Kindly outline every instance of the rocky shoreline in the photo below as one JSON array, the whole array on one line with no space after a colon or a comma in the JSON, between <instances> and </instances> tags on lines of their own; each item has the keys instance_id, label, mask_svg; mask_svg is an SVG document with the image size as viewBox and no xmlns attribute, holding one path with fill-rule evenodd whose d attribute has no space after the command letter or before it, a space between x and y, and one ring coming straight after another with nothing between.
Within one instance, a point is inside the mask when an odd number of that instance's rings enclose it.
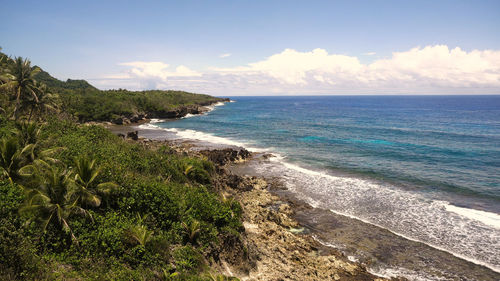
<instances>
[{"instance_id":1,"label":"rocky shoreline","mask_svg":"<svg viewBox=\"0 0 500 281\"><path fill-rule=\"evenodd\" d=\"M239 175L232 171L231 167L235 165L243 165L255 155L243 148L231 147L213 149L209 147L199 146L194 142L182 141L153 140L142 138L135 140L131 137L128 141L136 141L151 149L155 149L163 145L168 145L178 153L192 156L205 158L213 162L216 167L217 175L214 182L215 189L229 200L235 200L241 203L243 211L243 225L245 230L242 234L240 241L224 241L223 252L209 254L214 258L209 261L210 266L227 275L237 277L241 280L388 280L369 273L361 263L351 261L339 251L321 244L312 237L298 222L294 217L296 208L308 208L305 204L273 194L272 190L280 190L282 186L279 179L265 179L260 177ZM124 126L121 131L129 128ZM406 280L402 278L392 280Z\"/></svg>"},{"instance_id":2,"label":"rocky shoreline","mask_svg":"<svg viewBox=\"0 0 500 281\"><path fill-rule=\"evenodd\" d=\"M370 273L374 272L383 276L403 276L423 278L430 277L446 280L460 280L460 276L474 276L475 280L495 280L494 274L479 266L453 256L448 253L436 250L425 244L404 239L385 229L321 209L315 208L298 198L285 188L281 178L273 176L265 178L251 167L263 162L268 162L272 154L260 153L251 153L240 147L208 143L196 140L179 139L162 130L148 129L135 126L106 126L112 131L131 141L137 141L153 149L159 145L168 145L178 153L205 158L213 162L217 168L218 174L216 183L217 189L224 197L239 201L244 209L243 216L245 231L242 235L242 245L229 240L224 247L225 251L217 254L215 260L209 263L211 267L230 276L237 276L243 280L388 280ZM435 267L429 267L422 271L422 265L444 264L446 272L436 271ZM383 267L377 267L379 262L390 266L389 272ZM329 243L319 241L334 241L335 246L329 247ZM402 277L394 277L390 280L408 280ZM343 246L338 248L336 242ZM365 267L371 268L369 273Z\"/></svg>"},{"instance_id":3,"label":"rocky shoreline","mask_svg":"<svg viewBox=\"0 0 500 281\"><path fill-rule=\"evenodd\" d=\"M388 280L368 272L365 266L358 262L350 261L347 257L337 250L319 243L295 218L295 210L312 207L289 196L280 196L279 190L285 189L279 178L271 179L253 175L249 176L237 171L239 167L245 169L246 162L257 157L265 159L272 155L258 155L240 147L213 147L197 141L187 140L158 140L141 137L134 124L113 126L107 122L103 124L114 133L129 141L138 142L150 149L156 149L164 144L170 147L177 153L205 158L214 163L217 173L214 186L226 199L239 201L243 210L243 225L245 229L240 241L224 241L224 251L214 254L210 266L227 275L237 277L242 280ZM404 278L394 278L390 280L407 280ZM151 121L146 119L137 124Z\"/></svg>"}]
</instances>

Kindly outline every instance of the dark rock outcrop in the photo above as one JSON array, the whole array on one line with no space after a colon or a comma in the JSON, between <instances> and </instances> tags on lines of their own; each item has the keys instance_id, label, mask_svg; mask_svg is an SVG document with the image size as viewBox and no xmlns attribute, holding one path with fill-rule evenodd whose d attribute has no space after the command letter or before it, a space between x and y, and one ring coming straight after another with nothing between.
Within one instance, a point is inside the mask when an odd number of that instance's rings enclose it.
<instances>
[{"instance_id":1,"label":"dark rock outcrop","mask_svg":"<svg viewBox=\"0 0 500 281\"><path fill-rule=\"evenodd\" d=\"M119 117L114 119L113 119L110 121L114 124L118 125L122 125L124 124L123 119L125 117Z\"/></svg>"},{"instance_id":2,"label":"dark rock outcrop","mask_svg":"<svg viewBox=\"0 0 500 281\"><path fill-rule=\"evenodd\" d=\"M121 116L111 120L112 123L118 125L126 125L131 123L130 119L126 118L128 117Z\"/></svg>"},{"instance_id":3,"label":"dark rock outcrop","mask_svg":"<svg viewBox=\"0 0 500 281\"><path fill-rule=\"evenodd\" d=\"M138 131L131 131L133 132L128 132L127 134L127 138L129 138L133 140L138 140Z\"/></svg>"},{"instance_id":4,"label":"dark rock outcrop","mask_svg":"<svg viewBox=\"0 0 500 281\"><path fill-rule=\"evenodd\" d=\"M130 122L132 123L136 123L145 119L145 114L134 114L134 116L133 114L131 118L130 116Z\"/></svg>"},{"instance_id":5,"label":"dark rock outcrop","mask_svg":"<svg viewBox=\"0 0 500 281\"><path fill-rule=\"evenodd\" d=\"M236 149L230 148L224 148L226 149L204 150L199 152L205 156L214 163L219 166L223 166L228 163L247 159L251 154L249 151L243 148Z\"/></svg>"},{"instance_id":6,"label":"dark rock outcrop","mask_svg":"<svg viewBox=\"0 0 500 281\"><path fill-rule=\"evenodd\" d=\"M200 106L194 105L191 105L187 106L182 106L173 110L165 110L155 111L148 114L150 117L155 118L165 118L169 119L176 118L181 118L187 115L188 114L198 114L202 113L207 110L203 110Z\"/></svg>"}]
</instances>

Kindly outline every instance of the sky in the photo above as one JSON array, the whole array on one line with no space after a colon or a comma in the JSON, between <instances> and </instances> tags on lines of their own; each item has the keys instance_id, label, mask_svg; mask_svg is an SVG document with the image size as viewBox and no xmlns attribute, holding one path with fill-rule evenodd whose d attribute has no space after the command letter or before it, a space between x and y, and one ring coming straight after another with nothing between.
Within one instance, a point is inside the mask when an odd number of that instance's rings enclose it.
<instances>
[{"instance_id":1,"label":"sky","mask_svg":"<svg viewBox=\"0 0 500 281\"><path fill-rule=\"evenodd\" d=\"M175 1L92 1L12 1L0 0L2 9L0 20L0 46L7 55L26 57L59 79L84 79L100 89L123 88L134 90L151 89L176 89L221 96L242 95L405 94L500 94L500 1L421 1L355 1L295 1L291 0Z\"/></svg>"}]
</instances>

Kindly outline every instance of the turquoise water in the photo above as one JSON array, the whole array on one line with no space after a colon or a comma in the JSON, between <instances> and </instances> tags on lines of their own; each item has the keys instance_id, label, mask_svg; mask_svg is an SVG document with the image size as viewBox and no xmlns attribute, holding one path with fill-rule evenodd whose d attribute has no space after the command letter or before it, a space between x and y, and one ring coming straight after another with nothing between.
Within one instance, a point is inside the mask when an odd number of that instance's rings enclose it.
<instances>
[{"instance_id":1,"label":"turquoise water","mask_svg":"<svg viewBox=\"0 0 500 281\"><path fill-rule=\"evenodd\" d=\"M500 264L500 96L332 96L328 97L232 97L237 102L227 103L206 115L187 118L174 122L156 123L155 125L176 133L181 137L218 141L222 138L229 143L242 144L257 150L266 150L279 156L274 160L282 165L262 166L262 172L283 174L290 184L289 188L313 204L381 226L405 237L423 242L499 271Z\"/></svg>"}]
</instances>

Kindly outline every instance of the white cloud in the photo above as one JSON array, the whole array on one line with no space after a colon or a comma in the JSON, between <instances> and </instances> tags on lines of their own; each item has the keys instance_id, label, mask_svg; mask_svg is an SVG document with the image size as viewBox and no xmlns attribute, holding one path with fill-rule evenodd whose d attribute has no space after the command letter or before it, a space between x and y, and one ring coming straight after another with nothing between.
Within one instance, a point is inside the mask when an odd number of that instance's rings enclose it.
<instances>
[{"instance_id":1,"label":"white cloud","mask_svg":"<svg viewBox=\"0 0 500 281\"><path fill-rule=\"evenodd\" d=\"M492 50L475 50L468 52L457 47L452 49L444 45L435 45L422 48L418 47L402 52L394 52L390 58L379 59L367 64L361 63L357 57L338 54L329 54L326 50L318 48L308 52L304 52L288 49L257 62L231 68L221 68L213 67L202 73L190 69L185 66L179 66L173 71L168 71L170 65L160 62L131 62L120 64L129 68L126 74L131 79L137 80L139 84L136 88L175 88L220 95L243 94L269 94L273 93L294 94L371 94L375 93L386 94L493 93L500 93L500 51ZM121 75L115 79L124 79Z\"/></svg>"},{"instance_id":2,"label":"white cloud","mask_svg":"<svg viewBox=\"0 0 500 281\"><path fill-rule=\"evenodd\" d=\"M134 62L121 63L118 65L128 66L132 67L128 72L129 75L133 77L144 78L157 78L165 80L169 77L182 77L201 76L201 73L196 72L183 65L178 66L173 72L166 70L170 66L162 62L150 62L136 61Z\"/></svg>"},{"instance_id":3,"label":"white cloud","mask_svg":"<svg viewBox=\"0 0 500 281\"><path fill-rule=\"evenodd\" d=\"M313 77L316 77L316 80L325 80L324 74L329 73L335 73L344 75L357 72L362 66L357 58L343 55L329 55L324 49L315 49L310 52L299 52L292 49L287 49L280 53L272 56L260 62L252 63L247 67L233 69L238 72L261 73L277 79L282 83L295 85L299 84L304 85L308 84L308 75L314 72ZM231 69L220 69L220 71L226 72L231 71Z\"/></svg>"},{"instance_id":4,"label":"white cloud","mask_svg":"<svg viewBox=\"0 0 500 281\"><path fill-rule=\"evenodd\" d=\"M163 88L167 85L167 81L171 79L176 79L196 77L202 76L202 74L182 65L177 66L174 71L170 71L168 64L161 62L153 62L136 61L121 63L119 65L130 67L127 71L123 73L105 76L103 81L124 80L131 80L125 83L129 88L132 80L132 85L139 83L138 87L131 87L134 88L143 88L154 89ZM101 80L99 83L103 83ZM137 83L133 83L134 80Z\"/></svg>"},{"instance_id":5,"label":"white cloud","mask_svg":"<svg viewBox=\"0 0 500 281\"><path fill-rule=\"evenodd\" d=\"M372 56L376 54L376 52L365 52L367 53L363 53L363 55L370 56Z\"/></svg>"},{"instance_id":6,"label":"white cloud","mask_svg":"<svg viewBox=\"0 0 500 281\"><path fill-rule=\"evenodd\" d=\"M230 53L226 53L219 55L220 58L224 58L229 57L233 54Z\"/></svg>"},{"instance_id":7,"label":"white cloud","mask_svg":"<svg viewBox=\"0 0 500 281\"><path fill-rule=\"evenodd\" d=\"M443 88L472 88L477 87L500 88L500 51L484 50L467 52L459 48L449 49L445 44L420 48L414 48L408 51L393 53L391 58L377 60L369 64L362 64L357 57L343 55L329 54L325 49L316 49L310 52L301 52L291 49L287 49L264 60L241 67L221 69L217 68L213 69L224 75L232 74L244 76L268 76L276 79L278 83L295 87L299 86L305 91L323 90L326 86L333 92L340 92L345 89L378 91L391 90L398 90L406 91L410 88L414 92L433 90L438 93Z\"/></svg>"}]
</instances>

